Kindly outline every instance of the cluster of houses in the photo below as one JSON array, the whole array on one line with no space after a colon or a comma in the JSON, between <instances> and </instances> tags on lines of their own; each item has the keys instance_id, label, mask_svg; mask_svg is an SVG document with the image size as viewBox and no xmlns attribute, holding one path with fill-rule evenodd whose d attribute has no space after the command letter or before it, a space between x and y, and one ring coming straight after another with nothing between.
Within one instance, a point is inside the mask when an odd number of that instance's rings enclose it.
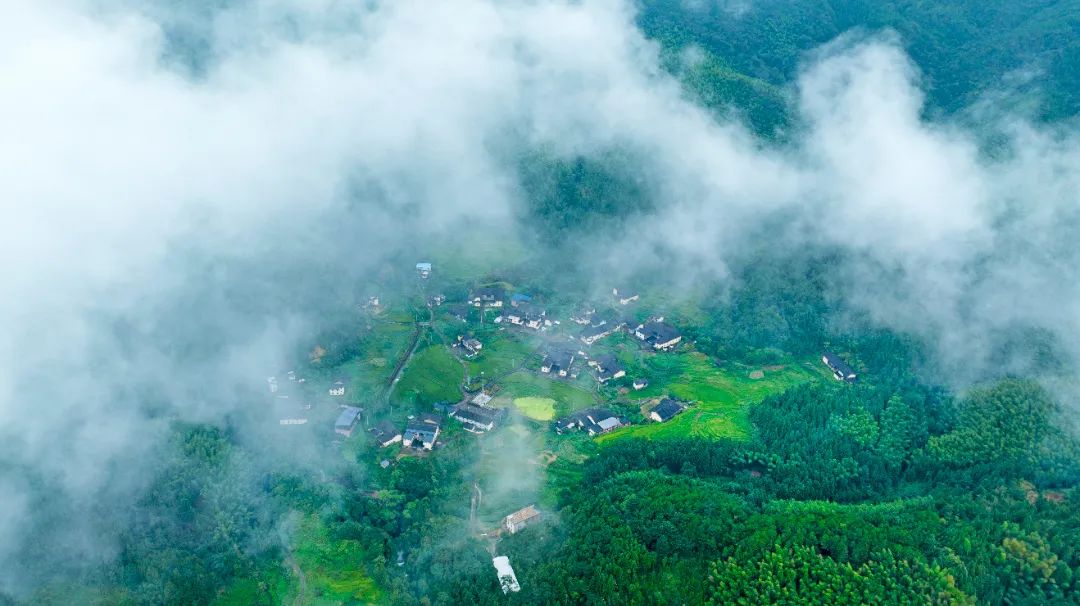
<instances>
[{"instance_id":1,"label":"cluster of houses","mask_svg":"<svg viewBox=\"0 0 1080 606\"><path fill-rule=\"evenodd\" d=\"M664 352L678 347L683 338L679 331L661 316L639 323L622 316L616 310L641 299L637 290L617 286L611 290L614 308L598 313L594 306L582 305L570 314L570 321L582 327L575 340L588 347L615 333L625 331L649 351ZM471 308L500 310L495 322L541 332L560 323L551 318L546 309L525 292L508 295L503 287L497 285L474 289L464 304L445 306L449 314L466 321ZM544 354L539 371L554 378L578 378L578 366L586 366L597 382L603 384L626 377L627 371L613 354L603 354L592 357L584 350L555 346ZM388 420L381 421L369 430L379 445L385 447L399 442L405 448L432 450L436 444L442 429L443 417L429 412L410 418L403 431ZM494 429L506 416L507 410L490 406L492 395L482 391L465 402L443 405L443 413L461 423L467 431L480 434ZM553 428L559 434L578 431L594 436L618 429L630 421L605 408L595 407L573 413L555 422ZM657 423L667 422L687 409L687 403L665 396L646 413L646 418ZM342 405L335 423L335 433L347 437L353 435L364 411L357 406ZM856 372L844 359L832 352L823 352L822 361L839 381L855 382ZM269 391L285 401L306 381L289 370L283 377L295 386L284 390L285 381L276 376L267 378ZM479 355L484 346L474 335L467 333L458 335L452 346L468 359ZM506 517L504 525L511 534L539 514L531 507ZM334 378L327 387L327 395L343 399L349 388L347 378ZM416 263L417 274L422 279L430 278L432 263ZM282 425L307 424L307 417L290 417L279 420ZM645 378L635 378L630 385L635 390L645 389L649 384ZM428 298L429 306L442 305L446 299L442 294ZM368 301L370 308L380 305L377 296Z\"/></svg>"},{"instance_id":2,"label":"cluster of houses","mask_svg":"<svg viewBox=\"0 0 1080 606\"><path fill-rule=\"evenodd\" d=\"M611 411L603 408L590 408L572 414L555 422L554 429L559 434L574 431L583 431L590 436L594 436L609 432L628 424L628 419L620 417Z\"/></svg>"}]
</instances>

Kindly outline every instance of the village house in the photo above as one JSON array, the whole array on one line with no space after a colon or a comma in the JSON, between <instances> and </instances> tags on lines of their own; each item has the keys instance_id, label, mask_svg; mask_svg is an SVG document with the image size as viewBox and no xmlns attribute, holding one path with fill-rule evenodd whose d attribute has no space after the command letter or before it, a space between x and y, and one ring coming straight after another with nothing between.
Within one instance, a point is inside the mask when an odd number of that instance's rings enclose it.
<instances>
[{"instance_id":1,"label":"village house","mask_svg":"<svg viewBox=\"0 0 1080 606\"><path fill-rule=\"evenodd\" d=\"M434 447L440 432L441 422L441 417L431 413L423 413L409 422L402 437L402 445L406 447L419 448L430 450Z\"/></svg>"},{"instance_id":2,"label":"village house","mask_svg":"<svg viewBox=\"0 0 1080 606\"><path fill-rule=\"evenodd\" d=\"M429 305L434 306L439 306L443 304L446 300L446 296L442 294L434 294L429 299Z\"/></svg>"},{"instance_id":3,"label":"village house","mask_svg":"<svg viewBox=\"0 0 1080 606\"><path fill-rule=\"evenodd\" d=\"M507 312L504 316L505 320L514 325L527 327L538 331L544 323L546 312L545 310L529 303L520 303L513 309Z\"/></svg>"},{"instance_id":4,"label":"village house","mask_svg":"<svg viewBox=\"0 0 1080 606\"><path fill-rule=\"evenodd\" d=\"M596 378L599 383L603 384L610 380L624 377L627 373L614 355L609 354L605 354L589 360L588 364L596 370Z\"/></svg>"},{"instance_id":5,"label":"village house","mask_svg":"<svg viewBox=\"0 0 1080 606\"><path fill-rule=\"evenodd\" d=\"M362 409L358 407L348 406L344 406L335 422L335 432L347 437L351 436L358 422Z\"/></svg>"},{"instance_id":6,"label":"village house","mask_svg":"<svg viewBox=\"0 0 1080 606\"><path fill-rule=\"evenodd\" d=\"M473 357L479 354L482 348L482 343L478 340L474 338L467 338L462 341L462 346L466 352L466 356Z\"/></svg>"},{"instance_id":7,"label":"village house","mask_svg":"<svg viewBox=\"0 0 1080 606\"><path fill-rule=\"evenodd\" d=\"M848 382L855 382L857 378L856 371L841 358L835 354L830 352L825 352L822 357L823 362L832 370L835 379Z\"/></svg>"},{"instance_id":8,"label":"village house","mask_svg":"<svg viewBox=\"0 0 1080 606\"><path fill-rule=\"evenodd\" d=\"M328 389L328 394L331 396L344 396L346 391L346 382L343 378L339 378L334 380L331 384Z\"/></svg>"},{"instance_id":9,"label":"village house","mask_svg":"<svg viewBox=\"0 0 1080 606\"><path fill-rule=\"evenodd\" d=\"M626 305L639 299L639 293L635 290L627 288L613 288L612 293L613 295L620 305Z\"/></svg>"},{"instance_id":10,"label":"village house","mask_svg":"<svg viewBox=\"0 0 1080 606\"><path fill-rule=\"evenodd\" d=\"M586 345L591 345L603 338L608 336L619 330L624 325L621 321L611 320L609 321L605 320L597 324L594 324L584 329L579 338Z\"/></svg>"},{"instance_id":11,"label":"village house","mask_svg":"<svg viewBox=\"0 0 1080 606\"><path fill-rule=\"evenodd\" d=\"M466 357L471 358L479 354L483 347L480 341L470 336L464 335L459 335L453 346L456 347L460 347Z\"/></svg>"},{"instance_id":12,"label":"village house","mask_svg":"<svg viewBox=\"0 0 1080 606\"><path fill-rule=\"evenodd\" d=\"M552 374L560 377L575 376L572 372L573 364L575 360L575 353L563 350L559 350L546 354L541 365L541 372L547 374Z\"/></svg>"},{"instance_id":13,"label":"village house","mask_svg":"<svg viewBox=\"0 0 1080 606\"><path fill-rule=\"evenodd\" d=\"M493 564L496 569L499 582L504 594L511 592L519 592L521 589L513 569L510 564L507 556L500 556L493 559Z\"/></svg>"},{"instance_id":14,"label":"village house","mask_svg":"<svg viewBox=\"0 0 1080 606\"><path fill-rule=\"evenodd\" d=\"M462 422L466 430L475 433L481 433L492 430L496 423L501 417L504 411L486 406L469 403L461 403L455 406L450 416Z\"/></svg>"},{"instance_id":15,"label":"village house","mask_svg":"<svg viewBox=\"0 0 1080 606\"><path fill-rule=\"evenodd\" d=\"M587 304L578 307L570 314L570 320L575 323L581 325L587 325L591 323L592 318L596 312L595 307Z\"/></svg>"},{"instance_id":16,"label":"village house","mask_svg":"<svg viewBox=\"0 0 1080 606\"><path fill-rule=\"evenodd\" d=\"M421 278L425 279L429 277L432 270L432 264L428 262L421 262L416 264L416 270Z\"/></svg>"},{"instance_id":17,"label":"village house","mask_svg":"<svg viewBox=\"0 0 1080 606\"><path fill-rule=\"evenodd\" d=\"M381 447L386 447L394 443L402 441L402 434L394 425L390 420L383 420L377 424L370 430L374 437Z\"/></svg>"},{"instance_id":18,"label":"village house","mask_svg":"<svg viewBox=\"0 0 1080 606\"><path fill-rule=\"evenodd\" d=\"M518 307L519 305L526 304L530 303L532 300L532 296L522 293L516 293L511 296L510 303L512 307Z\"/></svg>"},{"instance_id":19,"label":"village house","mask_svg":"<svg viewBox=\"0 0 1080 606\"><path fill-rule=\"evenodd\" d=\"M270 393L274 393L277 392L279 388L276 377L272 376L267 379Z\"/></svg>"},{"instance_id":20,"label":"village house","mask_svg":"<svg viewBox=\"0 0 1080 606\"><path fill-rule=\"evenodd\" d=\"M657 422L666 422L687 408L684 404L671 398L665 398L649 412L649 418Z\"/></svg>"},{"instance_id":21,"label":"village house","mask_svg":"<svg viewBox=\"0 0 1080 606\"><path fill-rule=\"evenodd\" d=\"M638 339L650 345L656 350L666 351L676 346L682 339L681 334L672 326L663 321L663 316L640 325L635 329L634 334Z\"/></svg>"},{"instance_id":22,"label":"village house","mask_svg":"<svg viewBox=\"0 0 1080 606\"><path fill-rule=\"evenodd\" d=\"M505 296L504 290L500 287L484 287L476 290L470 299L470 301L474 307L502 307Z\"/></svg>"},{"instance_id":23,"label":"village house","mask_svg":"<svg viewBox=\"0 0 1080 606\"><path fill-rule=\"evenodd\" d=\"M530 505L505 517L503 521L503 526L510 534L514 534L528 526L533 524L539 521L541 515L534 505Z\"/></svg>"},{"instance_id":24,"label":"village house","mask_svg":"<svg viewBox=\"0 0 1080 606\"><path fill-rule=\"evenodd\" d=\"M584 430L591 436L599 435L618 428L626 424L626 420L618 417L610 410L602 408L590 408L572 414L556 422L554 427L557 433L561 434L568 431Z\"/></svg>"},{"instance_id":25,"label":"village house","mask_svg":"<svg viewBox=\"0 0 1080 606\"><path fill-rule=\"evenodd\" d=\"M638 378L633 381L632 385L633 389L637 391L641 390L645 388L649 385L648 380L644 378Z\"/></svg>"}]
</instances>

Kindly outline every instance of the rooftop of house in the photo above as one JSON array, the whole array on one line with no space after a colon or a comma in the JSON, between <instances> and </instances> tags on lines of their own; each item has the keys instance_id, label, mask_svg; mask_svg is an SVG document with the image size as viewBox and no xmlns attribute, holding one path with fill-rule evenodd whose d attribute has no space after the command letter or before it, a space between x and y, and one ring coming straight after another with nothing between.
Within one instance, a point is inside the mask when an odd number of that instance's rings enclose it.
<instances>
[{"instance_id":1,"label":"rooftop of house","mask_svg":"<svg viewBox=\"0 0 1080 606\"><path fill-rule=\"evenodd\" d=\"M656 413L663 421L671 418L680 412L685 409L685 405L678 401L671 398L665 398L649 412Z\"/></svg>"},{"instance_id":2,"label":"rooftop of house","mask_svg":"<svg viewBox=\"0 0 1080 606\"><path fill-rule=\"evenodd\" d=\"M526 507L519 510L507 516L505 521L509 524L515 524L527 521L540 515L540 512L534 507L536 506L531 504Z\"/></svg>"},{"instance_id":3,"label":"rooftop of house","mask_svg":"<svg viewBox=\"0 0 1080 606\"><path fill-rule=\"evenodd\" d=\"M671 325L661 320L650 320L637 329L644 335L646 340L659 343L666 343L680 336L679 331Z\"/></svg>"},{"instance_id":4,"label":"rooftop of house","mask_svg":"<svg viewBox=\"0 0 1080 606\"><path fill-rule=\"evenodd\" d=\"M406 433L423 434L429 434L433 435L441 427L442 418L438 415L431 413L422 413L409 421L406 427Z\"/></svg>"},{"instance_id":5,"label":"rooftop of house","mask_svg":"<svg viewBox=\"0 0 1080 606\"><path fill-rule=\"evenodd\" d=\"M580 423L584 425L591 424L599 424L608 419L617 418L616 414L609 409L598 407L590 408L575 412L555 422L555 427L561 430L576 424Z\"/></svg>"},{"instance_id":6,"label":"rooftop of house","mask_svg":"<svg viewBox=\"0 0 1080 606\"><path fill-rule=\"evenodd\" d=\"M624 369L613 354L603 354L593 358L593 360L600 370L604 372L614 373Z\"/></svg>"},{"instance_id":7,"label":"rooftop of house","mask_svg":"<svg viewBox=\"0 0 1080 606\"><path fill-rule=\"evenodd\" d=\"M357 418L362 411L360 407L347 406L342 409L335 423L335 427L345 428L350 427L355 423Z\"/></svg>"},{"instance_id":8,"label":"rooftop of house","mask_svg":"<svg viewBox=\"0 0 1080 606\"><path fill-rule=\"evenodd\" d=\"M581 337L587 338L594 337L605 334L613 330L616 326L608 324L596 325L595 324L585 328L581 333Z\"/></svg>"},{"instance_id":9,"label":"rooftop of house","mask_svg":"<svg viewBox=\"0 0 1080 606\"><path fill-rule=\"evenodd\" d=\"M573 352L565 350L556 350L548 353L545 357L545 363L552 367L557 367L561 369L566 369L572 364L574 356Z\"/></svg>"},{"instance_id":10,"label":"rooftop of house","mask_svg":"<svg viewBox=\"0 0 1080 606\"><path fill-rule=\"evenodd\" d=\"M378 439L382 440L391 438L396 435L400 435L400 432L392 422L388 420L383 420L376 424L371 430L372 434Z\"/></svg>"},{"instance_id":11,"label":"rooftop of house","mask_svg":"<svg viewBox=\"0 0 1080 606\"><path fill-rule=\"evenodd\" d=\"M835 353L829 352L824 352L823 357L825 360L827 365L845 376L850 376L855 374L854 369Z\"/></svg>"},{"instance_id":12,"label":"rooftop of house","mask_svg":"<svg viewBox=\"0 0 1080 606\"><path fill-rule=\"evenodd\" d=\"M504 290L500 287L483 287L475 290L473 294L473 298L490 299L501 299L504 295Z\"/></svg>"},{"instance_id":13,"label":"rooftop of house","mask_svg":"<svg viewBox=\"0 0 1080 606\"><path fill-rule=\"evenodd\" d=\"M486 425L494 422L500 411L492 408L466 403L460 403L454 409L452 415L457 418L471 421L478 424Z\"/></svg>"}]
</instances>

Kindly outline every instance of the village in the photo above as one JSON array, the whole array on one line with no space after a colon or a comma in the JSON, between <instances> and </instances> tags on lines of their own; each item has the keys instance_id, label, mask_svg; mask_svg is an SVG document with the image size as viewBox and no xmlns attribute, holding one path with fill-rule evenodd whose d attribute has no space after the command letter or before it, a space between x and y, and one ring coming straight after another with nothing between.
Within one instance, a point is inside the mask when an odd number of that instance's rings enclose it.
<instances>
[{"instance_id":1,"label":"village","mask_svg":"<svg viewBox=\"0 0 1080 606\"><path fill-rule=\"evenodd\" d=\"M334 368L322 367L323 346L315 345L308 367L275 374L265 380L282 431L309 425L316 434L332 436L336 446L350 453L373 448L382 470L404 457L437 456L449 441L480 440L506 426L538 446L528 465L545 467L559 457L620 436L662 437L665 426L682 433L740 431L739 400L731 407L725 401L769 384L830 376L844 382L856 381L856 373L839 354L824 352L819 363L740 370L739 384L720 383L735 380L697 352L674 321L649 309L638 290L621 284L602 291L603 295L584 302L555 301L500 280L443 291L434 285L432 263L417 263L411 314L376 293L365 297L357 307L360 322L380 351ZM480 499L473 495L471 531L478 540L488 541L503 592L516 592L521 588L507 556L495 556L495 545L503 534L513 535L544 518L538 502L508 502L496 528L476 521ZM536 497L524 492L514 497L527 500ZM473 482L477 494L483 480Z\"/></svg>"}]
</instances>

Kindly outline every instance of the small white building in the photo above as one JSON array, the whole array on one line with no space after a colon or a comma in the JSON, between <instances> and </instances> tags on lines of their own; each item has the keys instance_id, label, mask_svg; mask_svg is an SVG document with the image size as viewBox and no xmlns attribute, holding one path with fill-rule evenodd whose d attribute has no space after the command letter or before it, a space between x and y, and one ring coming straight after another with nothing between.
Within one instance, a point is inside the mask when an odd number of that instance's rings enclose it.
<instances>
[{"instance_id":1,"label":"small white building","mask_svg":"<svg viewBox=\"0 0 1080 606\"><path fill-rule=\"evenodd\" d=\"M420 262L416 264L416 270L421 278L425 279L429 277L432 270L432 264L428 262Z\"/></svg>"},{"instance_id":2,"label":"small white building","mask_svg":"<svg viewBox=\"0 0 1080 606\"><path fill-rule=\"evenodd\" d=\"M530 505L505 517L503 525L510 534L514 534L526 527L540 520L540 513L535 507L535 505Z\"/></svg>"},{"instance_id":3,"label":"small white building","mask_svg":"<svg viewBox=\"0 0 1080 606\"><path fill-rule=\"evenodd\" d=\"M519 592L521 588L516 578L514 571L509 562L508 556L500 556L493 559L493 564L497 571L499 582L504 594L511 592Z\"/></svg>"},{"instance_id":4,"label":"small white building","mask_svg":"<svg viewBox=\"0 0 1080 606\"><path fill-rule=\"evenodd\" d=\"M327 393L331 396L345 396L346 386L345 381L342 379L336 379L330 386Z\"/></svg>"}]
</instances>

